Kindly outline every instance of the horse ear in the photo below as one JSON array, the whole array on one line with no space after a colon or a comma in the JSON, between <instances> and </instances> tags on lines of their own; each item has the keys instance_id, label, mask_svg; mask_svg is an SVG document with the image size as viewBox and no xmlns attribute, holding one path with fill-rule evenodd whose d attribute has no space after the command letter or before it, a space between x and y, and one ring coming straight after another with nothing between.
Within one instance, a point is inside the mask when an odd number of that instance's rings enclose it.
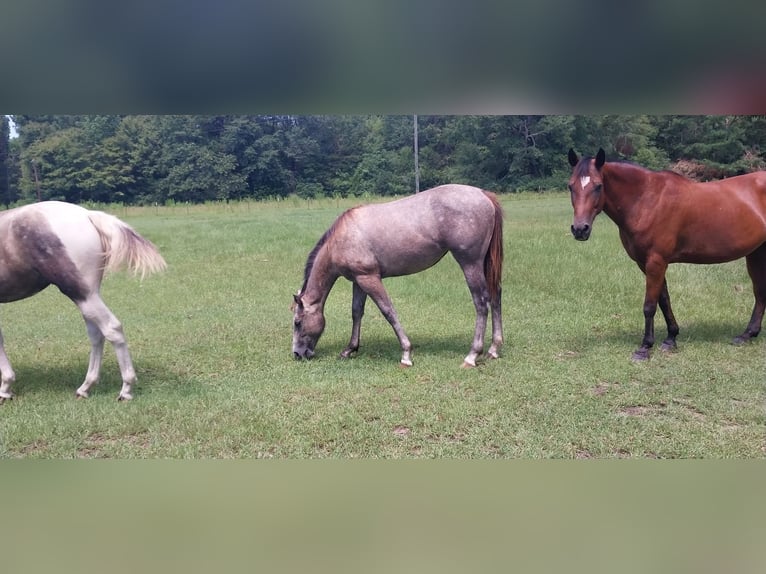
<instances>
[{"instance_id":1,"label":"horse ear","mask_svg":"<svg viewBox=\"0 0 766 574\"><path fill-rule=\"evenodd\" d=\"M303 303L300 294L295 294L293 295L294 301L294 306L296 306L300 309L304 308L303 307Z\"/></svg>"},{"instance_id":2,"label":"horse ear","mask_svg":"<svg viewBox=\"0 0 766 574\"><path fill-rule=\"evenodd\" d=\"M570 148L568 154L568 160L571 166L574 167L576 166L579 160L578 156L572 148Z\"/></svg>"},{"instance_id":3,"label":"horse ear","mask_svg":"<svg viewBox=\"0 0 766 574\"><path fill-rule=\"evenodd\" d=\"M600 147L596 157L596 161L595 165L597 169L601 169L605 162L605 151L601 148Z\"/></svg>"}]
</instances>

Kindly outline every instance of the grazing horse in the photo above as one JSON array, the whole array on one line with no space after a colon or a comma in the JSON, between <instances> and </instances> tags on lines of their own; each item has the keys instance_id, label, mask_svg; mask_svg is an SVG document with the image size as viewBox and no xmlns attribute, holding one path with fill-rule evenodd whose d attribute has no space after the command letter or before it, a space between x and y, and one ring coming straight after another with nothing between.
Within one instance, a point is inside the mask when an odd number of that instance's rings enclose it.
<instances>
[{"instance_id":1,"label":"grazing horse","mask_svg":"<svg viewBox=\"0 0 766 574\"><path fill-rule=\"evenodd\" d=\"M492 343L488 351L490 357L497 358L503 341L501 318L501 285L503 250L502 236L503 212L494 194L466 185L448 184L387 203L365 205L350 209L339 216L309 254L305 268L303 285L294 299L293 351L295 358L311 358L325 325L324 304L336 280L342 275L353 283L351 340L340 356L346 359L358 350L360 343L360 328L367 295L371 297L394 330L402 349L401 366L411 366L411 344L402 327L381 278L417 273L434 265L449 251L462 269L476 309L475 333L471 348L463 366L472 367L482 352L489 308L492 314Z\"/></svg>"},{"instance_id":2,"label":"grazing horse","mask_svg":"<svg viewBox=\"0 0 766 574\"><path fill-rule=\"evenodd\" d=\"M122 387L117 400L131 400L131 386L136 382L136 376L120 322L107 307L98 293L104 272L125 266L135 273L145 274L164 270L166 263L153 244L139 235L129 226L112 215L61 202L47 201L0 212L0 304L30 297L52 284L77 305L83 316L91 346L89 365L84 382L76 391L76 397L87 397L90 387L98 381L105 338L113 344L121 372ZM15 375L4 349L0 332L0 403L13 397L10 388L15 380Z\"/></svg>"},{"instance_id":3,"label":"grazing horse","mask_svg":"<svg viewBox=\"0 0 766 574\"><path fill-rule=\"evenodd\" d=\"M600 149L595 158L588 157L580 159L571 148L568 157L570 165L574 168L568 185L574 210L574 218L571 231L575 239L584 241L589 238L594 218L602 211L617 224L624 249L646 276L646 287L643 311L645 319L644 337L640 348L633 353L633 360L646 360L654 341L654 318L658 303L667 324L668 334L660 348L665 351L675 349L679 328L672 311L665 274L669 264L679 262L702 264L721 263L745 257L748 272L752 282L755 302L750 320L744 332L734 339L734 344L741 344L757 336L760 331L766 302L766 172L762 171L704 183L697 183L671 171L652 171L627 162L606 162L604 150Z\"/></svg>"}]
</instances>

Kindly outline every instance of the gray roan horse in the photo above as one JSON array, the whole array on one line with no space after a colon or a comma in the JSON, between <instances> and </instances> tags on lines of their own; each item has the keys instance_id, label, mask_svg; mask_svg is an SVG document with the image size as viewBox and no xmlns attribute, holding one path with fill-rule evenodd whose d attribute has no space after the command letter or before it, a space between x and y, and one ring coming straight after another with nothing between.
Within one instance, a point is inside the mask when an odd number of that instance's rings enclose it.
<instances>
[{"instance_id":1,"label":"gray roan horse","mask_svg":"<svg viewBox=\"0 0 766 574\"><path fill-rule=\"evenodd\" d=\"M447 184L390 202L360 206L344 212L324 234L310 253L305 268L303 287L294 297L293 353L296 358L311 358L325 326L324 309L325 302L336 280L342 276L353 283L351 340L339 356L346 358L358 350L360 343L360 328L367 295L371 297L394 330L402 348L401 366L412 366L412 346L402 327L381 278L417 273L434 265L449 251L463 270L476 310L475 334L469 354L465 357L464 366L475 366L477 357L482 353L489 309L492 313L492 342L487 355L496 359L503 341L501 315L501 286L503 251L502 227L504 214L494 194L467 185Z\"/></svg>"},{"instance_id":2,"label":"gray roan horse","mask_svg":"<svg viewBox=\"0 0 766 574\"><path fill-rule=\"evenodd\" d=\"M98 381L105 338L114 345L123 383L117 400L131 400L131 387L137 380L121 324L101 299L99 292L104 272L124 266L135 273L145 274L164 270L166 263L153 244L139 235L129 226L112 215L61 202L49 201L16 208L0 213L0 304L30 297L52 284L77 305L83 315L91 345L89 364L84 383L76 391L77 397L87 397L90 387ZM11 387L16 378L4 349L0 332L0 402L12 398Z\"/></svg>"}]
</instances>

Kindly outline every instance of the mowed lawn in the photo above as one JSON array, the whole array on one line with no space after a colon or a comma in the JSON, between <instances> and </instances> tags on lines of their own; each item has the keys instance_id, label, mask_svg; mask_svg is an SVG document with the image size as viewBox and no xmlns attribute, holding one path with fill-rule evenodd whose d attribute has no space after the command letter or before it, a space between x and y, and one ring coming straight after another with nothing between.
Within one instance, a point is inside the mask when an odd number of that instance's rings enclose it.
<instances>
[{"instance_id":1,"label":"mowed lawn","mask_svg":"<svg viewBox=\"0 0 766 574\"><path fill-rule=\"evenodd\" d=\"M0 457L55 458L693 458L763 458L766 454L765 422L766 346L762 338L740 348L729 344L749 320L753 296L743 260L716 266L672 265L667 276L675 313L681 327L677 353L654 352L650 361L636 365L629 358L643 336L643 276L622 249L615 226L603 215L596 220L590 242L578 243L570 236L571 208L567 194L501 196L506 213L503 312L506 342L502 358L469 370L460 368L473 334L474 310L461 272L451 256L422 274L385 281L401 320L414 345L413 368L399 368L399 343L371 300L363 322L361 351L351 360L337 359L350 334L351 284L339 279L326 305L327 326L313 361L294 361L291 354L291 297L301 285L306 256L322 233L353 200L288 201L110 210L158 245L169 264L168 272L140 281L123 273L108 276L102 290L105 301L123 322L139 378L132 402L118 403L119 373L112 348L107 344L102 379L87 400L75 400L74 392L86 372L89 345L78 309L54 288L0 309L5 345L17 375L15 399L0 406ZM656 330L660 341L666 330L659 312Z\"/></svg>"}]
</instances>

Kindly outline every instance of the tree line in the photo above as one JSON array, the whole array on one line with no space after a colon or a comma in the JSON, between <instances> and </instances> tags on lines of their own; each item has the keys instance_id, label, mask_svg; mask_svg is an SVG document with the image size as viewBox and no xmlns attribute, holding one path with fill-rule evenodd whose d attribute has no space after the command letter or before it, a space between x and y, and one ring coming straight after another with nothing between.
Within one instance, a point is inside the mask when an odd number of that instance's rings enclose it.
<instances>
[{"instance_id":1,"label":"tree line","mask_svg":"<svg viewBox=\"0 0 766 574\"><path fill-rule=\"evenodd\" d=\"M7 205L52 199L80 202L151 204L299 197L401 195L415 192L415 151L417 147L420 189L448 182L466 183L499 192L562 190L570 174L565 152L572 146L581 155L592 155L603 146L609 160L626 159L653 169L672 169L702 181L766 168L766 116L592 115L460 116L330 115L10 115L19 137L10 137L9 116L0 117L0 201ZM415 147L415 121L418 135Z\"/></svg>"}]
</instances>

